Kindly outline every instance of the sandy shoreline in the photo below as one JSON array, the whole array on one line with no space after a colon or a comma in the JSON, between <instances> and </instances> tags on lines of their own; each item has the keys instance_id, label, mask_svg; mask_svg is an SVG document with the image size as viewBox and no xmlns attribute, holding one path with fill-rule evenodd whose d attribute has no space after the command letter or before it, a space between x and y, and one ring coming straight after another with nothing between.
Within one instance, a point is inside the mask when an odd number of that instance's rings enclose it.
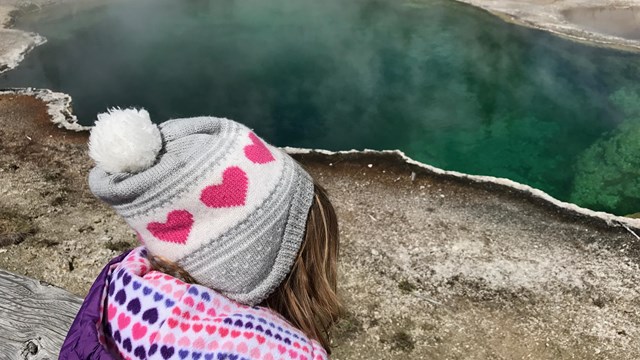
<instances>
[{"instance_id":1,"label":"sandy shoreline","mask_svg":"<svg viewBox=\"0 0 640 360\"><path fill-rule=\"evenodd\" d=\"M33 48L46 42L46 39L39 35L34 33L9 28L12 22L12 18L13 14L18 8L6 0L0 0L0 73L13 69L23 60L25 55Z\"/></svg>"},{"instance_id":2,"label":"sandy shoreline","mask_svg":"<svg viewBox=\"0 0 640 360\"><path fill-rule=\"evenodd\" d=\"M12 29L13 18L22 6L27 6L31 4L41 6L51 1L34 0L29 3L24 3L13 0L0 0L0 74L16 67L24 58L27 53L37 46L45 43L46 39L39 35L31 32L14 29Z\"/></svg>"},{"instance_id":3,"label":"sandy shoreline","mask_svg":"<svg viewBox=\"0 0 640 360\"><path fill-rule=\"evenodd\" d=\"M625 9L636 8L640 6L640 1L636 0L454 0L456 1L481 8L509 22L549 32L568 39L594 45L632 51L640 51L640 40L611 35L598 30L590 29L583 25L574 23L568 20L565 13L574 9L593 9L597 11L601 9ZM640 21L633 22L628 20L624 23L616 24L619 29L627 27L629 31L640 28ZM608 21L619 21L619 19L612 18Z\"/></svg>"},{"instance_id":4,"label":"sandy shoreline","mask_svg":"<svg viewBox=\"0 0 640 360\"><path fill-rule=\"evenodd\" d=\"M15 16L19 16L20 12L25 11L36 11L44 7L60 4L69 3L85 4L94 3L100 3L96 0L0 0L0 73L11 70L17 66L31 50L40 45L46 43L46 38L38 34L13 28L13 23Z\"/></svg>"}]
</instances>

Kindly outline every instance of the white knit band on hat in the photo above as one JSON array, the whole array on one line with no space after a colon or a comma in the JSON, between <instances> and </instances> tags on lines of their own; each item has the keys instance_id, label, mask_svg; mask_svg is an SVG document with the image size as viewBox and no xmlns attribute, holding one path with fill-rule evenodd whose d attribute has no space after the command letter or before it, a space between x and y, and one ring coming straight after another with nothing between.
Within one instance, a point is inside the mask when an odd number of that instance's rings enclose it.
<instances>
[{"instance_id":1,"label":"white knit band on hat","mask_svg":"<svg viewBox=\"0 0 640 360\"><path fill-rule=\"evenodd\" d=\"M150 252L176 262L192 275L195 280L241 303L254 305L266 298L287 276L300 248L314 191L312 178L286 153L264 142L245 126L231 120L211 117L202 117L170 120L159 125L157 135L146 111L116 109L99 116L90 138L90 154L97 164L89 176L89 185L94 194L112 206L136 232Z\"/></svg>"}]
</instances>

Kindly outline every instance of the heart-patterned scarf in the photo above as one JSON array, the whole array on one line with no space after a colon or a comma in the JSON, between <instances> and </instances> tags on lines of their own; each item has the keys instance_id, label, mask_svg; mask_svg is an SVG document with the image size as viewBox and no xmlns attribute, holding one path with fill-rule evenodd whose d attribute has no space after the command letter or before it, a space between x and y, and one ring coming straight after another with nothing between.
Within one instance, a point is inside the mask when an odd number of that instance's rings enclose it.
<instances>
[{"instance_id":1,"label":"heart-patterned scarf","mask_svg":"<svg viewBox=\"0 0 640 360\"><path fill-rule=\"evenodd\" d=\"M328 359L325 351L317 341L310 339L276 313L267 308L246 306L233 301L206 287L185 283L176 278L151 269L144 246L130 252L120 263L113 267L109 277L101 320L104 325L105 342L125 359L247 360L251 359L264 360L289 359L304 360L319 360Z\"/></svg>"}]
</instances>

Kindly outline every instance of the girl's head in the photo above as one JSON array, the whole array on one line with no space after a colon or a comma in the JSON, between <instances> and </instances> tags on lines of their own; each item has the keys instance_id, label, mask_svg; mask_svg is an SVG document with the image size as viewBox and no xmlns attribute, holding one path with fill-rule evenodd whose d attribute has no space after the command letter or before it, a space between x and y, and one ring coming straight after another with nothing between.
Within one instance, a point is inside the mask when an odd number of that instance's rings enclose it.
<instances>
[{"instance_id":1,"label":"girl's head","mask_svg":"<svg viewBox=\"0 0 640 360\"><path fill-rule=\"evenodd\" d=\"M167 272L175 271L187 280L207 286L238 302L250 305L262 304L273 309L328 348L327 331L336 319L339 309L336 293L336 261L338 250L338 234L335 213L322 188L286 153L265 143L246 127L231 120L207 117L171 120L157 126L152 124L146 111L129 109L100 114L90 137L90 155L97 162L89 177L91 191L115 209L137 233L139 239L147 248L156 267Z\"/></svg>"}]
</instances>

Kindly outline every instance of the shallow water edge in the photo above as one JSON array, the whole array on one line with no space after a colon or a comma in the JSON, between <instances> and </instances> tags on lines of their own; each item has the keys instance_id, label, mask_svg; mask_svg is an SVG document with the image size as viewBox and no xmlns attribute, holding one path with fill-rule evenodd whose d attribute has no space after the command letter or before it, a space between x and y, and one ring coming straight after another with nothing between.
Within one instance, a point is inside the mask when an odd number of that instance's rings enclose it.
<instances>
[{"instance_id":1,"label":"shallow water edge","mask_svg":"<svg viewBox=\"0 0 640 360\"><path fill-rule=\"evenodd\" d=\"M638 25L630 22L613 24L616 18L611 18L612 26L596 27L589 26L583 22L574 22L572 14L576 12L586 12L598 10L621 12L632 11L640 5L640 1L634 0L493 0L454 0L461 3L480 8L508 22L523 26L545 31L564 38L589 45L635 52L640 52L640 39L626 38L620 34L633 33L637 30ZM614 26L618 31L607 33L602 31ZM624 31L619 30L622 26Z\"/></svg>"},{"instance_id":2,"label":"shallow water edge","mask_svg":"<svg viewBox=\"0 0 640 360\"><path fill-rule=\"evenodd\" d=\"M606 226L619 227L624 227L640 240L638 233L640 229L640 219L614 215L604 212L591 210L577 205L559 200L539 189L504 178L499 178L490 176L472 175L459 172L446 170L414 160L399 150L368 150L331 151L320 149L310 149L283 147L285 151L295 157L316 158L328 162L348 161L358 163L370 162L366 165L372 167L380 163L388 163L406 168L410 174L412 180L419 174L427 174L444 179L457 181L472 186L479 186L490 191L502 193L516 194L523 200L544 205L550 212L570 218L585 220Z\"/></svg>"},{"instance_id":3,"label":"shallow water edge","mask_svg":"<svg viewBox=\"0 0 640 360\"><path fill-rule=\"evenodd\" d=\"M90 130L90 127L80 125L77 118L73 113L71 96L67 94L59 92L55 92L48 89L18 88L13 89L0 89L0 96L5 95L23 95L32 96L40 100L46 104L51 122L55 124L59 128L77 132Z\"/></svg>"},{"instance_id":4,"label":"shallow water edge","mask_svg":"<svg viewBox=\"0 0 640 360\"><path fill-rule=\"evenodd\" d=\"M17 66L32 49L46 42L46 38L34 33L11 28L14 19L18 12L16 7L11 5L5 4L7 0L0 0L0 73L11 70Z\"/></svg>"},{"instance_id":5,"label":"shallow water edge","mask_svg":"<svg viewBox=\"0 0 640 360\"><path fill-rule=\"evenodd\" d=\"M571 40L596 46L600 46L623 50L640 52L640 40L628 39L599 32L569 21L566 13L575 10L595 8L604 9L624 9L640 5L640 1L634 0L608 0L604 2L595 0L508 0L504 1L462 0L452 0L482 9L508 22L545 31ZM46 38L38 34L12 28L13 20L23 12L35 9L39 11L44 7L54 6L63 3L79 3L79 0L27 0L17 5L15 1L7 0L0 0L0 73L11 70L17 66L31 50L40 45L46 43ZM405 5L420 7L420 3L426 0L408 1Z\"/></svg>"},{"instance_id":6,"label":"shallow water edge","mask_svg":"<svg viewBox=\"0 0 640 360\"><path fill-rule=\"evenodd\" d=\"M479 186L492 192L515 194L522 200L543 205L549 212L566 217L600 224L606 227L624 227L640 241L640 219L614 215L605 212L595 211L570 203L559 200L541 190L508 179L489 176L472 175L459 172L446 170L414 160L399 150L362 150L332 151L321 149L312 149L288 147L283 147L284 151L297 158L319 159L331 164L343 161L348 161L358 163L366 163L370 168L382 163L389 163L396 167L406 168L408 176L413 180L418 174L427 174L447 180L454 180L470 186ZM46 104L51 122L61 129L80 133L88 131L90 127L79 125L71 107L72 101L69 95L44 89L8 89L0 92L0 96L25 95L34 97Z\"/></svg>"},{"instance_id":7,"label":"shallow water edge","mask_svg":"<svg viewBox=\"0 0 640 360\"><path fill-rule=\"evenodd\" d=\"M28 0L24 1L6 0L0 0L0 73L8 71L18 66L28 53L36 47L46 43L47 39L39 34L14 28L13 25L16 18L25 13L33 11L40 11L44 8L66 3L81 3L85 5L91 3L99 3L95 0Z\"/></svg>"}]
</instances>

